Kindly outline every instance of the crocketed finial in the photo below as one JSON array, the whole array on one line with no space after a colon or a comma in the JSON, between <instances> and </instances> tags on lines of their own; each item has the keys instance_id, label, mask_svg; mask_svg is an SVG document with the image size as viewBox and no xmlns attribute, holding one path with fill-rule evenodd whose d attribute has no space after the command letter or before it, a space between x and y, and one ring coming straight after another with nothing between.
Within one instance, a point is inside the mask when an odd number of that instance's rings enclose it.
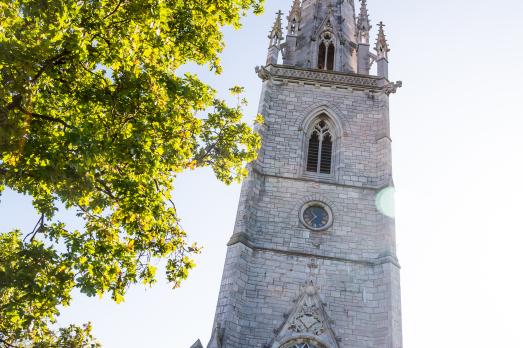
<instances>
[{"instance_id":1,"label":"crocketed finial","mask_svg":"<svg viewBox=\"0 0 523 348\"><path fill-rule=\"evenodd\" d=\"M270 40L270 47L274 46L279 47L280 43L283 39L282 21L282 17L283 13L280 9L277 13L277 16L275 22L271 31L268 37Z\"/></svg>"},{"instance_id":2,"label":"crocketed finial","mask_svg":"<svg viewBox=\"0 0 523 348\"><path fill-rule=\"evenodd\" d=\"M358 43L362 43L367 44L369 43L369 33L372 28L369 17L367 6L367 0L361 0L360 13L357 20L358 38Z\"/></svg>"},{"instance_id":3,"label":"crocketed finial","mask_svg":"<svg viewBox=\"0 0 523 348\"><path fill-rule=\"evenodd\" d=\"M377 53L378 59L383 58L388 58L388 52L390 52L390 48L389 48L384 30L385 25L381 21L379 24L379 31L377 40L375 48Z\"/></svg>"}]
</instances>

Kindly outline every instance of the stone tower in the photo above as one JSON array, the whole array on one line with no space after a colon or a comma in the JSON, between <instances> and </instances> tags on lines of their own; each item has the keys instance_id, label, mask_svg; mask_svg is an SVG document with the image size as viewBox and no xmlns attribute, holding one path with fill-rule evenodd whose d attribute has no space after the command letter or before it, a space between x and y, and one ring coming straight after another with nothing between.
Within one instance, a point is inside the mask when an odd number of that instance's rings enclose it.
<instances>
[{"instance_id":1,"label":"stone tower","mask_svg":"<svg viewBox=\"0 0 523 348\"><path fill-rule=\"evenodd\" d=\"M264 140L258 160L250 166L250 173L243 185L234 232L229 242L211 341L207 348L402 348L402 341L399 264L396 255L394 220L379 210L376 201L382 191L393 186L391 163L391 141L389 129L389 95L402 85L388 81L388 45L381 22L375 46L371 51L369 39L371 29L366 0L362 0L357 12L353 0L295 0L288 15L286 33L284 38L282 12L278 13L269 37L270 42L266 64L256 70L263 83L259 112L265 117L265 122L258 130ZM372 65L376 64L376 74L371 75Z\"/></svg>"}]
</instances>

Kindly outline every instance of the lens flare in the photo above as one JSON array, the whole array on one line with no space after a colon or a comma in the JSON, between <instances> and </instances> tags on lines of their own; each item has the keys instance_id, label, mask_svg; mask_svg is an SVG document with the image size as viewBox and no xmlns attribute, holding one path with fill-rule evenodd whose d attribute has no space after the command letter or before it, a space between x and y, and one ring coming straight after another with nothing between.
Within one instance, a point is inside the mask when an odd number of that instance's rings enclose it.
<instances>
[{"instance_id":1,"label":"lens flare","mask_svg":"<svg viewBox=\"0 0 523 348\"><path fill-rule=\"evenodd\" d=\"M395 217L395 189L392 187L387 187L379 192L376 196L376 206L379 211L386 216L393 218Z\"/></svg>"}]
</instances>

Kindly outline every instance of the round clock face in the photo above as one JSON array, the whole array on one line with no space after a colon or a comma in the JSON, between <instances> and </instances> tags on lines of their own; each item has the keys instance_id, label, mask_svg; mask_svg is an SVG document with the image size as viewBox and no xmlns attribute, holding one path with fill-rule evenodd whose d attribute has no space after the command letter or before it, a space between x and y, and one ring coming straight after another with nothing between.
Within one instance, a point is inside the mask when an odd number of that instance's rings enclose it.
<instances>
[{"instance_id":1,"label":"round clock face","mask_svg":"<svg viewBox=\"0 0 523 348\"><path fill-rule=\"evenodd\" d=\"M306 208L303 213L303 220L307 226L313 229L323 229L329 224L330 220L329 212L323 207L318 205L313 205Z\"/></svg>"}]
</instances>

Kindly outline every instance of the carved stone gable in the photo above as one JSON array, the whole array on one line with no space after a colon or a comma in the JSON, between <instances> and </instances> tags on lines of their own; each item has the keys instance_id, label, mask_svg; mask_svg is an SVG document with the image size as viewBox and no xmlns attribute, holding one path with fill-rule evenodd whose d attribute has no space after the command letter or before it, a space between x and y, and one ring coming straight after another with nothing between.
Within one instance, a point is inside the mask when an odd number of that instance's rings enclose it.
<instances>
[{"instance_id":1,"label":"carved stone gable","mask_svg":"<svg viewBox=\"0 0 523 348\"><path fill-rule=\"evenodd\" d=\"M334 334L330 326L330 320L325 311L317 289L312 282L303 288L302 293L292 311L282 326L278 330L274 330L278 333L269 346L273 348L279 348L288 344L288 342L301 339L305 340L309 339L320 346L339 348L338 343ZM317 347L311 343L308 347Z\"/></svg>"},{"instance_id":2,"label":"carved stone gable","mask_svg":"<svg viewBox=\"0 0 523 348\"><path fill-rule=\"evenodd\" d=\"M290 324L288 330L298 333L311 333L315 335L322 335L325 331L324 319L322 318L321 309L317 305L315 301L310 297L306 296L302 307L298 311L292 322Z\"/></svg>"},{"instance_id":3,"label":"carved stone gable","mask_svg":"<svg viewBox=\"0 0 523 348\"><path fill-rule=\"evenodd\" d=\"M341 32L341 30L334 17L332 12L329 12L325 18L323 20L317 27L313 34L313 39L315 39L319 37L321 33L325 32L326 31L333 32L331 33ZM336 23L336 27L334 24L332 23Z\"/></svg>"}]
</instances>

